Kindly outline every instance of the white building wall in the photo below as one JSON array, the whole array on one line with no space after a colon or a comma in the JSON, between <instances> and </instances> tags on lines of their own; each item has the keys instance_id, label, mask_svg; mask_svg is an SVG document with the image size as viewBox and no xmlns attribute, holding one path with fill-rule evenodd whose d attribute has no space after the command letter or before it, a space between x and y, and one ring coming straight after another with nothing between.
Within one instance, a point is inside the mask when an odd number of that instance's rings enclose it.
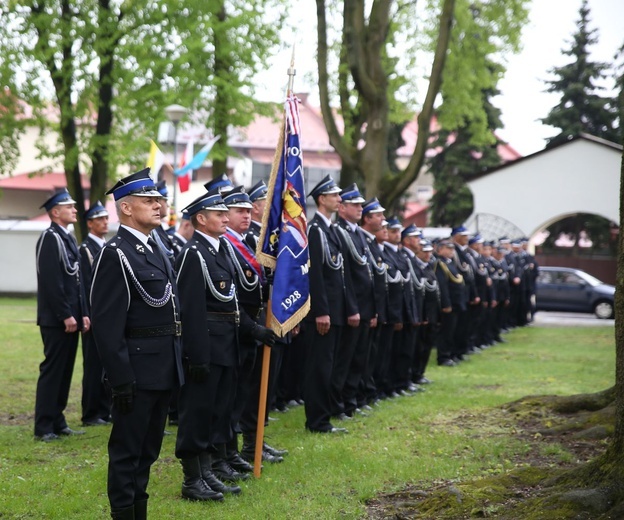
<instances>
[{"instance_id":1,"label":"white building wall","mask_svg":"<svg viewBox=\"0 0 624 520\"><path fill-rule=\"evenodd\" d=\"M525 158L517 164L512 164L468 183L474 197L475 214L487 213L500 216L511 222L530 235L565 216L577 213L589 213L598 215L615 222L619 222L619 195L621 151L587 140L579 139L549 151Z\"/></svg>"}]
</instances>

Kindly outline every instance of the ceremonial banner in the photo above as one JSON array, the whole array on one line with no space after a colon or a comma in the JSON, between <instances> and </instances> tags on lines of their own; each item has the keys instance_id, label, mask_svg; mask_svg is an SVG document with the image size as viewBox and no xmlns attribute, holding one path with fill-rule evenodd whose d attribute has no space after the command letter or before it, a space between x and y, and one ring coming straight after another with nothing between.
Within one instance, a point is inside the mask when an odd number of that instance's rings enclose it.
<instances>
[{"instance_id":1,"label":"ceremonial banner","mask_svg":"<svg viewBox=\"0 0 624 520\"><path fill-rule=\"evenodd\" d=\"M271 304L271 319L270 326L277 335L283 336L300 322L307 314L310 308L308 271L309 265L309 257L307 233L306 200L300 137L298 99L290 93L285 103L285 114L268 185L267 203L263 216L262 229L256 253L259 262L274 271Z\"/></svg>"}]
</instances>

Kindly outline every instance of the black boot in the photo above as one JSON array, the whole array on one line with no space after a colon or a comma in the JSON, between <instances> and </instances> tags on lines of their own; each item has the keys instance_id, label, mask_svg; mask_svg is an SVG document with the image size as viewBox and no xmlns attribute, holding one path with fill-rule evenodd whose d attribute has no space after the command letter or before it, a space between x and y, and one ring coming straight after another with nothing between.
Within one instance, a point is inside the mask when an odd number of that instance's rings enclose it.
<instances>
[{"instance_id":1,"label":"black boot","mask_svg":"<svg viewBox=\"0 0 624 520\"><path fill-rule=\"evenodd\" d=\"M216 477L212 470L212 457L210 453L204 452L200 454L199 458L201 469L201 476L211 489L223 494L240 494L242 490L239 486L235 485L231 486L226 485Z\"/></svg>"},{"instance_id":2,"label":"black boot","mask_svg":"<svg viewBox=\"0 0 624 520\"><path fill-rule=\"evenodd\" d=\"M147 520L147 506L148 500L147 499L143 500L137 501L134 504L134 520Z\"/></svg>"},{"instance_id":3,"label":"black boot","mask_svg":"<svg viewBox=\"0 0 624 520\"><path fill-rule=\"evenodd\" d=\"M233 437L226 445L226 461L232 469L240 473L252 473L254 468L253 469L253 465L250 464L241 457L238 448L238 438L235 433Z\"/></svg>"},{"instance_id":4,"label":"black boot","mask_svg":"<svg viewBox=\"0 0 624 520\"><path fill-rule=\"evenodd\" d=\"M114 520L135 520L134 505L129 507L120 509L111 509L111 518Z\"/></svg>"},{"instance_id":5,"label":"black boot","mask_svg":"<svg viewBox=\"0 0 624 520\"><path fill-rule=\"evenodd\" d=\"M226 460L227 456L226 444L216 445L217 450L217 454L212 456L212 471L217 478L222 481L225 482L233 483L239 480L246 480L251 477L246 473L239 473L230 466Z\"/></svg>"},{"instance_id":6,"label":"black boot","mask_svg":"<svg viewBox=\"0 0 624 520\"><path fill-rule=\"evenodd\" d=\"M255 458L255 447L256 437L255 433L243 433L243 448L241 452L241 457L245 460L249 462L253 462ZM280 456L273 455L264 449L262 451L262 461L273 463L278 463L283 462L284 459Z\"/></svg>"},{"instance_id":7,"label":"black boot","mask_svg":"<svg viewBox=\"0 0 624 520\"><path fill-rule=\"evenodd\" d=\"M221 501L224 499L223 494L217 490L210 487L203 479L200 464L200 460L197 456L193 458L181 459L180 461L182 465L184 476L184 481L182 487L182 497L191 500L206 501L210 500Z\"/></svg>"}]
</instances>

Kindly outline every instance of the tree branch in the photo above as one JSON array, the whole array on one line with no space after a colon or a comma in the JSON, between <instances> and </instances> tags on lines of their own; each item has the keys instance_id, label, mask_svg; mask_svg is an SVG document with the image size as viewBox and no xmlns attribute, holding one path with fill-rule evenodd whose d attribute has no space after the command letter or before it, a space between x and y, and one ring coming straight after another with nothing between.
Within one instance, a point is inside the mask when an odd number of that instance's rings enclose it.
<instances>
[{"instance_id":1,"label":"tree branch","mask_svg":"<svg viewBox=\"0 0 624 520\"><path fill-rule=\"evenodd\" d=\"M456 0L445 0L440 17L439 33L426 98L421 111L417 118L418 128L416 146L409 163L402 175L395 177L382 194L383 200L389 204L402 195L409 186L417 177L423 165L430 132L430 125L433 114L434 103L441 87L444 68L451 36Z\"/></svg>"}]
</instances>

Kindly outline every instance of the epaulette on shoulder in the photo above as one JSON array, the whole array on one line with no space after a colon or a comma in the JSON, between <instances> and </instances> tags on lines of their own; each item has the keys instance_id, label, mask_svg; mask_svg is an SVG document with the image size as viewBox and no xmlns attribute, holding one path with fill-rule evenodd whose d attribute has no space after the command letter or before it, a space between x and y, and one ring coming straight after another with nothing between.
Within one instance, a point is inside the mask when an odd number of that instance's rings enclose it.
<instances>
[{"instance_id":1,"label":"epaulette on shoulder","mask_svg":"<svg viewBox=\"0 0 624 520\"><path fill-rule=\"evenodd\" d=\"M106 243L105 247L116 248L118 248L123 239L120 235L117 235L111 239Z\"/></svg>"}]
</instances>

